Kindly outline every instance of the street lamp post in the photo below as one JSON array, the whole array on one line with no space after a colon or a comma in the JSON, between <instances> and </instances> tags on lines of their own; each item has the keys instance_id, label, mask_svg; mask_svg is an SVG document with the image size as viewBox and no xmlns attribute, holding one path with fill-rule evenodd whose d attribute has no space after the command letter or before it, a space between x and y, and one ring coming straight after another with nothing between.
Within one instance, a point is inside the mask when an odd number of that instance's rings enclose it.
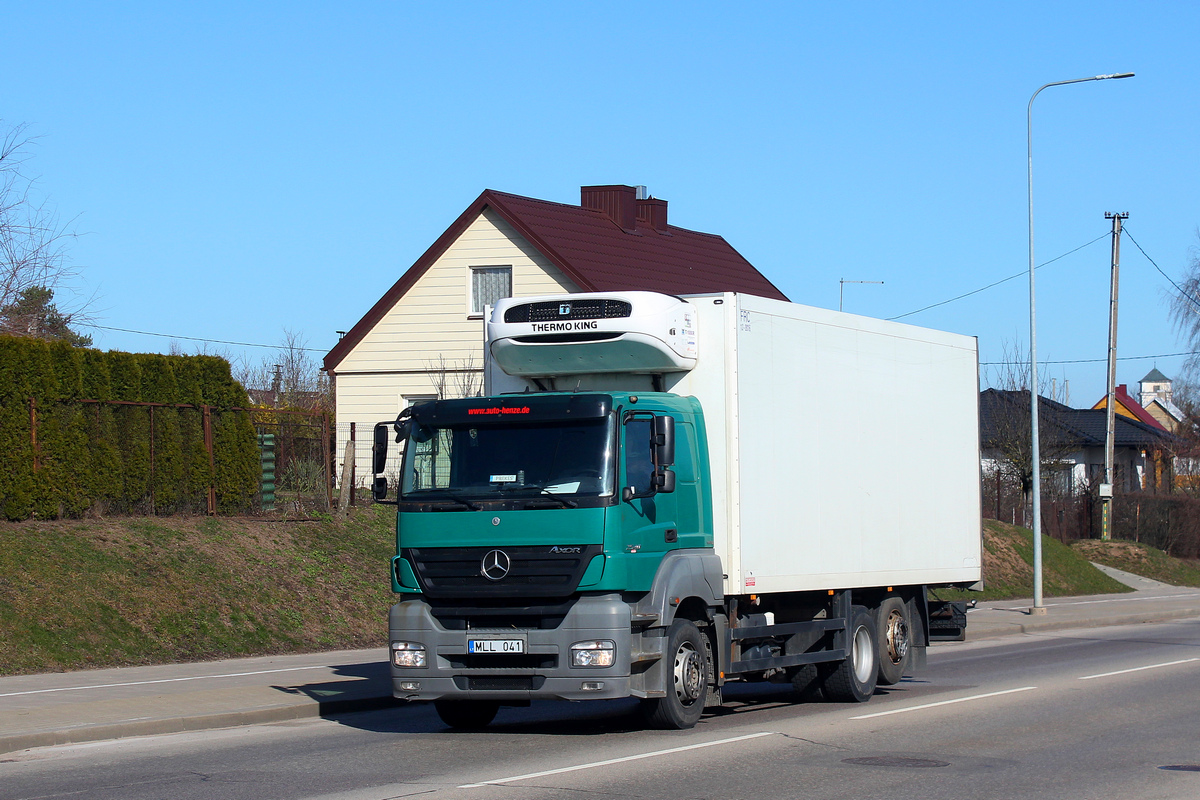
<instances>
[{"instance_id":1,"label":"street lamp post","mask_svg":"<svg viewBox=\"0 0 1200 800\"><path fill-rule=\"evenodd\" d=\"M1032 483L1034 566L1034 604L1030 614L1045 614L1042 593L1042 567L1040 477L1040 450L1038 413L1039 409L1036 346L1035 276L1033 208L1032 115L1033 102L1043 89L1055 86L1101 80L1133 77L1134 73L1117 73L1049 83L1042 86L1032 95L1027 108L1028 199L1030 326L1030 395Z\"/></svg>"}]
</instances>

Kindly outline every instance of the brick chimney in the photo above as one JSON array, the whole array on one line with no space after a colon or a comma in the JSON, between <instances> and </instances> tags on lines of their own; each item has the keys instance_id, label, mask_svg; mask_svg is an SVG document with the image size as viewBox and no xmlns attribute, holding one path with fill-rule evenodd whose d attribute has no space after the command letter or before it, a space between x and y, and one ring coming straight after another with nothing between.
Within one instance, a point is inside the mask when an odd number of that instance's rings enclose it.
<instances>
[{"instance_id":1,"label":"brick chimney","mask_svg":"<svg viewBox=\"0 0 1200 800\"><path fill-rule=\"evenodd\" d=\"M599 186L581 186L581 207L602 212L611 219L627 233L634 233L638 214L638 202L636 198L636 190L633 186L617 185L603 185Z\"/></svg>"}]
</instances>

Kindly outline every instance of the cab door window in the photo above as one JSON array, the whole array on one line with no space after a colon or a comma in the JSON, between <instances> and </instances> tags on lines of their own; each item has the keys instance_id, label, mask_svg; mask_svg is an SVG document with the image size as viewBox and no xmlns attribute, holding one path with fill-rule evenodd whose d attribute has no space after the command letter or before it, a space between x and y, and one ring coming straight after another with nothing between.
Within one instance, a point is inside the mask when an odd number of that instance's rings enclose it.
<instances>
[{"instance_id":1,"label":"cab door window","mask_svg":"<svg viewBox=\"0 0 1200 800\"><path fill-rule=\"evenodd\" d=\"M637 417L628 421L625 426L625 462L626 480L624 485L632 487L635 494L643 494L651 492L654 469L651 450L651 431L652 419Z\"/></svg>"}]
</instances>

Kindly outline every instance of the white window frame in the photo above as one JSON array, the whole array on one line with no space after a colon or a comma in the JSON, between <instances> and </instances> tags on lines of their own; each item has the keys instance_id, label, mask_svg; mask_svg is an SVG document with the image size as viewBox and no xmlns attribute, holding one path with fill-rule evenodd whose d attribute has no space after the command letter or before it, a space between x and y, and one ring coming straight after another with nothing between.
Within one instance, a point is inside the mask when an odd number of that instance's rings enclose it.
<instances>
[{"instance_id":1,"label":"white window frame","mask_svg":"<svg viewBox=\"0 0 1200 800\"><path fill-rule=\"evenodd\" d=\"M482 265L473 265L468 267L466 278L466 310L468 319L482 319L488 307L494 304L495 300L501 298L492 298L490 303L478 303L479 310L476 310L477 306L475 294L475 273L482 270L508 270L508 296L513 296L515 290L514 283L513 266L509 264L484 264Z\"/></svg>"}]
</instances>

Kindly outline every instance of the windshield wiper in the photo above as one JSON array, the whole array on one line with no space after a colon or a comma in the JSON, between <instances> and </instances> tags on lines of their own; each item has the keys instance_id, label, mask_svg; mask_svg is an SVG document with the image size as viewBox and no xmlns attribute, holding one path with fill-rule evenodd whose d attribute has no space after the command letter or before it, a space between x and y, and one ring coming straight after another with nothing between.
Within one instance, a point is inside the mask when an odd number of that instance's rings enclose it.
<instances>
[{"instance_id":1,"label":"windshield wiper","mask_svg":"<svg viewBox=\"0 0 1200 800\"><path fill-rule=\"evenodd\" d=\"M542 489L538 499L547 498L555 501L561 504L565 507L574 508L578 508L578 503L554 493Z\"/></svg>"},{"instance_id":2,"label":"windshield wiper","mask_svg":"<svg viewBox=\"0 0 1200 800\"><path fill-rule=\"evenodd\" d=\"M483 507L473 502L452 494L440 494L446 491L445 489L432 489L424 491L427 493L439 493L438 498L430 498L435 502L439 499L444 498L459 504L473 511L479 510Z\"/></svg>"},{"instance_id":3,"label":"windshield wiper","mask_svg":"<svg viewBox=\"0 0 1200 800\"><path fill-rule=\"evenodd\" d=\"M565 509L577 509L581 506L576 501L558 497L558 495L550 492L543 492L535 498L526 502L526 509L553 509L554 506L546 506L546 500L552 500L557 503Z\"/></svg>"}]
</instances>

